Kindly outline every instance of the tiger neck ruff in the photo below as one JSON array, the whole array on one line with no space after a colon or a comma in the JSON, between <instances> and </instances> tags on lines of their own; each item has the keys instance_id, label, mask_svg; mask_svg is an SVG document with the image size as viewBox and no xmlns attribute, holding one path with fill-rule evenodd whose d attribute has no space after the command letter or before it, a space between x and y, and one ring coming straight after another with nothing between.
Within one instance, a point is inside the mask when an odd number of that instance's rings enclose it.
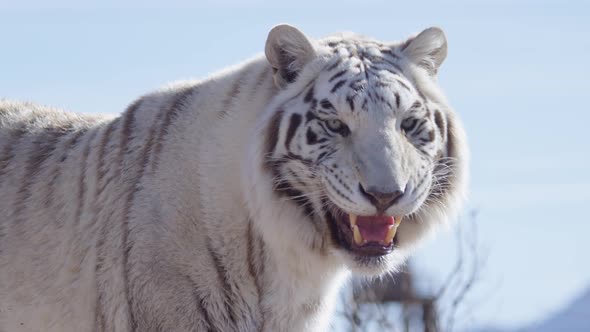
<instances>
[{"instance_id":1,"label":"tiger neck ruff","mask_svg":"<svg viewBox=\"0 0 590 332\"><path fill-rule=\"evenodd\" d=\"M175 84L141 97L118 117L83 116L29 104L0 101L0 299L0 331L326 331L339 287L350 273L371 277L395 271L425 234L443 224L457 211L465 193L467 149L462 127L436 83L437 72L446 55L447 45L443 31L433 27L400 43L384 43L348 33L314 41L289 25L279 25L269 32L264 55L203 80Z\"/></svg>"}]
</instances>

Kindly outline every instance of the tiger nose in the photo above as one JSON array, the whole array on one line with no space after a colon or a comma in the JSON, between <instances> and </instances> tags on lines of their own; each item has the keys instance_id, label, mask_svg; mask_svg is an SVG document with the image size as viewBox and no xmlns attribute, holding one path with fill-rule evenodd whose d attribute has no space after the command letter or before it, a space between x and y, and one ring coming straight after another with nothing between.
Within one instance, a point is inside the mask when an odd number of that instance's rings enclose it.
<instances>
[{"instance_id":1,"label":"tiger nose","mask_svg":"<svg viewBox=\"0 0 590 332\"><path fill-rule=\"evenodd\" d=\"M369 187L365 189L362 184L359 184L360 190L363 195L377 208L378 213L383 213L403 196L405 190L401 189L390 191L384 191L379 188L375 187Z\"/></svg>"}]
</instances>

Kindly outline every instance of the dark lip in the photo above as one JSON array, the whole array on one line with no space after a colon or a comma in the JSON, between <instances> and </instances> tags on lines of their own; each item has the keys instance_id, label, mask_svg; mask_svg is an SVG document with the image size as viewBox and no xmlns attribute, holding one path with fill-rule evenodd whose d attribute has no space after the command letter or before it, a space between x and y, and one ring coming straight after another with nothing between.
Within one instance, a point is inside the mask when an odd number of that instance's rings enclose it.
<instances>
[{"instance_id":1,"label":"dark lip","mask_svg":"<svg viewBox=\"0 0 590 332\"><path fill-rule=\"evenodd\" d=\"M350 221L347 213L336 206L331 204L330 212L328 214L328 221L330 225L330 232L335 243L352 254L362 257L379 257L389 254L393 251L396 244L396 238L394 238L391 244L387 246L378 243L372 242L360 246L355 243L354 244L352 231L350 227Z\"/></svg>"}]
</instances>

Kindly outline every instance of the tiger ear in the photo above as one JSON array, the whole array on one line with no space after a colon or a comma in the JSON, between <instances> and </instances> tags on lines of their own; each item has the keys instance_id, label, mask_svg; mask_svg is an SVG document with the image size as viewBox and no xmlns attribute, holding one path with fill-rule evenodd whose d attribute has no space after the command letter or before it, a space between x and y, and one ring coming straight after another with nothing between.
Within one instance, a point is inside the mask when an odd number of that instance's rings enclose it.
<instances>
[{"instance_id":1,"label":"tiger ear","mask_svg":"<svg viewBox=\"0 0 590 332\"><path fill-rule=\"evenodd\" d=\"M430 75L435 76L437 73L440 66L447 56L447 40L443 30L437 27L432 27L423 31L416 36L409 39L401 45L401 51L415 64L427 70Z\"/></svg>"},{"instance_id":2,"label":"tiger ear","mask_svg":"<svg viewBox=\"0 0 590 332\"><path fill-rule=\"evenodd\" d=\"M274 81L277 86L282 87L294 81L302 69L315 55L315 51L311 41L300 31L295 27L285 24L274 26L270 31L266 41L265 50L265 54L274 71Z\"/></svg>"}]
</instances>

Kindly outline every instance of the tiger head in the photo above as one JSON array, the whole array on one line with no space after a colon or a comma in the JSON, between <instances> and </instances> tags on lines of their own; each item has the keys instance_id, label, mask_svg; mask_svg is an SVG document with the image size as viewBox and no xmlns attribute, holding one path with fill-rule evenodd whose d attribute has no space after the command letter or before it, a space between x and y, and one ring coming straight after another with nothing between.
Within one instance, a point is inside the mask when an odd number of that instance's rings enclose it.
<instances>
[{"instance_id":1,"label":"tiger head","mask_svg":"<svg viewBox=\"0 0 590 332\"><path fill-rule=\"evenodd\" d=\"M258 122L256 151L252 152L254 165L260 176L251 176L250 188L261 185L263 193L255 194L253 210L275 211L266 215L262 229L271 229L277 241L306 247L320 255L336 257L354 271L367 275L374 275L395 269L419 240L455 213L465 193L467 151L463 130L436 83L437 72L447 53L447 43L443 30L430 28L401 43L385 43L354 35L341 35L321 40L312 40L290 25L280 25L270 30L265 49L266 57L274 72L273 77L278 92Z\"/></svg>"}]
</instances>

